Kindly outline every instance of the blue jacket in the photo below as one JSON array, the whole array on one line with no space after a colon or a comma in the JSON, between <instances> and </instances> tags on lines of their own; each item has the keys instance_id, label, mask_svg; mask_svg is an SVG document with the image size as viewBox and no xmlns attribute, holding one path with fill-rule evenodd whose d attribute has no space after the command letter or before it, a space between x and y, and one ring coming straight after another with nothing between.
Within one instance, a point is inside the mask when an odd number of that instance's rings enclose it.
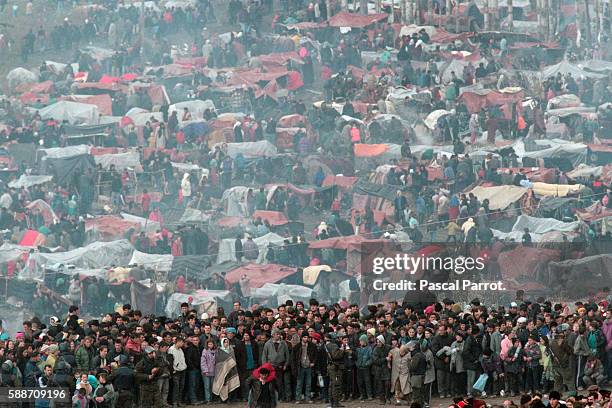
<instances>
[{"instance_id":1,"label":"blue jacket","mask_svg":"<svg viewBox=\"0 0 612 408\"><path fill-rule=\"evenodd\" d=\"M362 369L371 367L372 361L372 349L370 345L362 347L357 348L356 353L357 353L356 362L356 367Z\"/></svg>"}]
</instances>

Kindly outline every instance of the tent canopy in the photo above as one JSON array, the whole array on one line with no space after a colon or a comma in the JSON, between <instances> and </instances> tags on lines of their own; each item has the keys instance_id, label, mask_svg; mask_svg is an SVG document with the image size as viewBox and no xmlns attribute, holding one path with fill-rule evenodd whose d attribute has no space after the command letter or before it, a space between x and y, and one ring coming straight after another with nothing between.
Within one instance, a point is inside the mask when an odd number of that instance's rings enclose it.
<instances>
[{"instance_id":1,"label":"tent canopy","mask_svg":"<svg viewBox=\"0 0 612 408\"><path fill-rule=\"evenodd\" d=\"M98 123L99 117L99 110L96 105L67 101L61 101L41 109L39 112L42 119L53 119L57 121L66 121L71 124L94 124Z\"/></svg>"}]
</instances>

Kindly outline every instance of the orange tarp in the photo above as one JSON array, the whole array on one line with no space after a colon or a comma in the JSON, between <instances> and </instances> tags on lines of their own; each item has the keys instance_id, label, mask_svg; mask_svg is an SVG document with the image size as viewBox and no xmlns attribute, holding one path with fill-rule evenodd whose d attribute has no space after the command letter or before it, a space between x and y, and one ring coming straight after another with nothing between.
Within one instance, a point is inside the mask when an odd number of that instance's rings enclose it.
<instances>
[{"instance_id":1,"label":"orange tarp","mask_svg":"<svg viewBox=\"0 0 612 408\"><path fill-rule=\"evenodd\" d=\"M388 151L388 146L384 144L354 144L354 153L355 157L375 157L383 154Z\"/></svg>"},{"instance_id":2,"label":"orange tarp","mask_svg":"<svg viewBox=\"0 0 612 408\"><path fill-rule=\"evenodd\" d=\"M267 264L263 265L255 264L248 264L227 272L225 277L226 281L231 284L238 283L245 274L249 279L251 288L258 288L267 283L276 283L296 273L296 269L294 268L276 264Z\"/></svg>"},{"instance_id":3,"label":"orange tarp","mask_svg":"<svg viewBox=\"0 0 612 408\"><path fill-rule=\"evenodd\" d=\"M278 226L287 224L289 222L286 216L282 212L272 211L258 210L253 213L252 219L256 219L261 216L262 221L268 220L271 226Z\"/></svg>"}]
</instances>

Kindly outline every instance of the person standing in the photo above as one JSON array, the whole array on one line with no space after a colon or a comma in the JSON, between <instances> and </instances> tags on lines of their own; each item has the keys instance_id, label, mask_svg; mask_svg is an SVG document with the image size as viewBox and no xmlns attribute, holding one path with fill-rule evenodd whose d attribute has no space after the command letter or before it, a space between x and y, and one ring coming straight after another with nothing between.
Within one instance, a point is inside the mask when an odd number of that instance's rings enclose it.
<instances>
[{"instance_id":1,"label":"person standing","mask_svg":"<svg viewBox=\"0 0 612 408\"><path fill-rule=\"evenodd\" d=\"M314 366L316 358L316 348L311 342L308 332L304 331L301 336L301 341L293 347L291 354L291 365L292 371L296 379L296 386L295 397L297 402L302 402L307 401L312 404L311 393L311 388L312 370Z\"/></svg>"},{"instance_id":2,"label":"person standing","mask_svg":"<svg viewBox=\"0 0 612 408\"><path fill-rule=\"evenodd\" d=\"M389 355L390 348L386 344L385 337L381 334L376 337L376 345L373 350L372 355L372 374L375 380L376 386L376 391L380 397L382 404L386 404L389 399L391 376L390 364L391 358Z\"/></svg>"},{"instance_id":3,"label":"person standing","mask_svg":"<svg viewBox=\"0 0 612 408\"><path fill-rule=\"evenodd\" d=\"M330 333L326 333L326 342L324 346L328 359L327 371L329 376L329 391L330 407L332 408L341 406L340 401L342 397L343 364L344 362L344 350L340 348L336 342L332 341L332 337Z\"/></svg>"},{"instance_id":4,"label":"person standing","mask_svg":"<svg viewBox=\"0 0 612 408\"><path fill-rule=\"evenodd\" d=\"M203 351L201 355L200 364L202 375L204 390L205 403L211 403L212 399L212 386L214 378L215 370L215 364L216 348L214 340L208 340Z\"/></svg>"},{"instance_id":5,"label":"person standing","mask_svg":"<svg viewBox=\"0 0 612 408\"><path fill-rule=\"evenodd\" d=\"M172 378L173 385L172 390L172 403L175 407L181 403L181 399L184 391L186 370L187 366L185 361L185 357L183 349L184 345L184 339L181 337L177 337L173 345L169 348L168 352L172 357L173 361Z\"/></svg>"},{"instance_id":6,"label":"person standing","mask_svg":"<svg viewBox=\"0 0 612 408\"><path fill-rule=\"evenodd\" d=\"M138 362L135 367L135 377L136 381L140 386L140 397L139 399L141 406L145 407L162 408L163 405L161 399L157 382L157 378L161 371L155 356L155 349L147 345L144 349L145 357Z\"/></svg>"},{"instance_id":7,"label":"person standing","mask_svg":"<svg viewBox=\"0 0 612 408\"><path fill-rule=\"evenodd\" d=\"M272 338L266 342L263 350L262 363L269 363L275 369L276 386L279 391L281 400L289 400L291 393L290 388L290 384L283 384L284 373L288 368L290 361L290 357L287 343L282 340L280 330L276 328L272 330Z\"/></svg>"}]
</instances>

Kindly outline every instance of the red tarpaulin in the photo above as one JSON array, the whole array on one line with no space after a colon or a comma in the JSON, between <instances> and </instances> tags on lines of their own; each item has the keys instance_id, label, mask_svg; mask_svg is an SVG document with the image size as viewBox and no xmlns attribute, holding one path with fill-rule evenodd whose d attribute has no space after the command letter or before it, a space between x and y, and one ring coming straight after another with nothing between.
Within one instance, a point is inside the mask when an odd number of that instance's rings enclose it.
<instances>
[{"instance_id":1,"label":"red tarpaulin","mask_svg":"<svg viewBox=\"0 0 612 408\"><path fill-rule=\"evenodd\" d=\"M296 269L282 265L274 264L267 264L263 265L255 264L248 264L227 272L225 278L228 283L233 284L238 283L244 274L248 277L252 288L258 288L267 283L276 283L296 273Z\"/></svg>"},{"instance_id":2,"label":"red tarpaulin","mask_svg":"<svg viewBox=\"0 0 612 408\"><path fill-rule=\"evenodd\" d=\"M342 12L335 15L328 19L328 24L333 27L343 27L360 28L364 28L372 24L386 20L388 18L388 14L384 13L376 14L365 15L348 13L349 12Z\"/></svg>"},{"instance_id":3,"label":"red tarpaulin","mask_svg":"<svg viewBox=\"0 0 612 408\"><path fill-rule=\"evenodd\" d=\"M27 92L23 94L22 94L19 99L23 104L27 104L29 105L37 103L48 104L49 100L49 95L47 94L36 94L31 92Z\"/></svg>"},{"instance_id":4,"label":"red tarpaulin","mask_svg":"<svg viewBox=\"0 0 612 408\"><path fill-rule=\"evenodd\" d=\"M252 219L256 219L260 217L263 221L267 220L271 226L276 226L285 225L289 222L286 216L282 212L262 210L258 210L253 213Z\"/></svg>"},{"instance_id":5,"label":"red tarpaulin","mask_svg":"<svg viewBox=\"0 0 612 408\"><path fill-rule=\"evenodd\" d=\"M22 246L33 247L37 246L39 242L44 239L44 235L34 230L27 230L24 234L19 244L20 245Z\"/></svg>"},{"instance_id":6,"label":"red tarpaulin","mask_svg":"<svg viewBox=\"0 0 612 408\"><path fill-rule=\"evenodd\" d=\"M383 154L389 150L388 146L384 144L354 144L354 153L355 157L375 157Z\"/></svg>"},{"instance_id":7,"label":"red tarpaulin","mask_svg":"<svg viewBox=\"0 0 612 408\"><path fill-rule=\"evenodd\" d=\"M236 216L227 216L220 218L216 223L218 227L225 228L232 228L244 225L247 223L243 218Z\"/></svg>"},{"instance_id":8,"label":"red tarpaulin","mask_svg":"<svg viewBox=\"0 0 612 408\"><path fill-rule=\"evenodd\" d=\"M121 75L120 79L121 81L130 82L136 80L138 77L138 75L134 73L124 73L126 74Z\"/></svg>"},{"instance_id":9,"label":"red tarpaulin","mask_svg":"<svg viewBox=\"0 0 612 408\"><path fill-rule=\"evenodd\" d=\"M375 241L377 240L368 240L359 235L353 235L349 236L344 236L329 238L324 240L320 240L314 241L309 242L309 249L338 249L345 250L352 246L363 244L364 242Z\"/></svg>"},{"instance_id":10,"label":"red tarpaulin","mask_svg":"<svg viewBox=\"0 0 612 408\"><path fill-rule=\"evenodd\" d=\"M129 221L117 216L102 216L86 220L85 225L86 231L93 231L100 236L98 239L107 240L113 240L123 238L125 232L131 228L136 231L140 231L141 225L139 222Z\"/></svg>"},{"instance_id":11,"label":"red tarpaulin","mask_svg":"<svg viewBox=\"0 0 612 408\"><path fill-rule=\"evenodd\" d=\"M323 187L330 186L337 186L341 188L348 189L352 187L357 181L358 177L337 176L333 175L329 175L325 177L325 178L322 184Z\"/></svg>"},{"instance_id":12,"label":"red tarpaulin","mask_svg":"<svg viewBox=\"0 0 612 408\"><path fill-rule=\"evenodd\" d=\"M524 99L524 91L522 90L513 93L507 92L503 92L492 90L484 90L480 91L472 91L464 92L460 95L460 99L464 102L467 108L470 113L476 113L480 112L482 108L487 107L518 103Z\"/></svg>"},{"instance_id":13,"label":"red tarpaulin","mask_svg":"<svg viewBox=\"0 0 612 408\"><path fill-rule=\"evenodd\" d=\"M59 99L62 100L76 102L81 103L92 104L97 106L100 113L104 115L112 116L112 100L109 94L100 94L98 95L71 95L63 96Z\"/></svg>"},{"instance_id":14,"label":"red tarpaulin","mask_svg":"<svg viewBox=\"0 0 612 408\"><path fill-rule=\"evenodd\" d=\"M473 34L468 32L454 34L456 33L451 33L441 28L436 28L436 32L430 37L432 43L450 43L456 41L456 40L463 41L468 38Z\"/></svg>"},{"instance_id":15,"label":"red tarpaulin","mask_svg":"<svg viewBox=\"0 0 612 408\"><path fill-rule=\"evenodd\" d=\"M288 71L287 84L286 89L292 91L300 88L305 85L304 84L302 77L300 73L296 71L290 71L289 73Z\"/></svg>"},{"instance_id":16,"label":"red tarpaulin","mask_svg":"<svg viewBox=\"0 0 612 408\"><path fill-rule=\"evenodd\" d=\"M108 75L103 75L98 82L104 84L109 84L119 82L119 77L112 77Z\"/></svg>"},{"instance_id":17,"label":"red tarpaulin","mask_svg":"<svg viewBox=\"0 0 612 408\"><path fill-rule=\"evenodd\" d=\"M45 81L40 83L27 83L18 85L15 90L16 92L21 93L29 92L37 94L46 94L51 93L54 89L54 83L51 81Z\"/></svg>"}]
</instances>

